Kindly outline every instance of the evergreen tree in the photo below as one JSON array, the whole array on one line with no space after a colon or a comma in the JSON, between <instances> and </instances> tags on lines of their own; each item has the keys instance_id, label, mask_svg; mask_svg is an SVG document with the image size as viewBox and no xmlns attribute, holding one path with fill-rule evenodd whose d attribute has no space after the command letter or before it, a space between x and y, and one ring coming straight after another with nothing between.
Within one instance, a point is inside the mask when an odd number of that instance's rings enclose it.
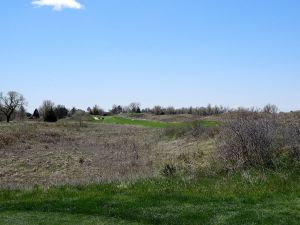
<instances>
[{"instance_id":1,"label":"evergreen tree","mask_svg":"<svg viewBox=\"0 0 300 225\"><path fill-rule=\"evenodd\" d=\"M31 116L35 119L39 119L40 117L40 115L38 109L35 109L33 115Z\"/></svg>"},{"instance_id":2,"label":"evergreen tree","mask_svg":"<svg viewBox=\"0 0 300 225\"><path fill-rule=\"evenodd\" d=\"M45 113L44 121L49 122L57 122L57 116L53 108L52 107L48 109Z\"/></svg>"}]
</instances>

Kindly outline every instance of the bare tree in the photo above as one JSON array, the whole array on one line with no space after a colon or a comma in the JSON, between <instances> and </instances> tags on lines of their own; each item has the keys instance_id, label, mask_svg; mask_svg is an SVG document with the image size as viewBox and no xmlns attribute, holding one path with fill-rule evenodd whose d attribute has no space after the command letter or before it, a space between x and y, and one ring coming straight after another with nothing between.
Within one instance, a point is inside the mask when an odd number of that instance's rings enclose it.
<instances>
[{"instance_id":1,"label":"bare tree","mask_svg":"<svg viewBox=\"0 0 300 225\"><path fill-rule=\"evenodd\" d=\"M156 105L158 106L154 106L152 110L155 115L161 115L165 114L165 110L160 106Z\"/></svg>"},{"instance_id":2,"label":"bare tree","mask_svg":"<svg viewBox=\"0 0 300 225\"><path fill-rule=\"evenodd\" d=\"M275 114L278 112L278 107L275 105L270 104L266 105L263 109L263 111L264 113Z\"/></svg>"},{"instance_id":3,"label":"bare tree","mask_svg":"<svg viewBox=\"0 0 300 225\"><path fill-rule=\"evenodd\" d=\"M2 92L1 94L0 92L0 111L5 115L7 123L9 123L11 119L11 117L15 111L20 109L22 106L26 105L25 98L20 94L16 92L12 91L9 91L5 97Z\"/></svg>"},{"instance_id":4,"label":"bare tree","mask_svg":"<svg viewBox=\"0 0 300 225\"><path fill-rule=\"evenodd\" d=\"M43 116L44 119L46 115L46 112L55 107L55 103L54 103L50 100L44 100L42 104L39 109L40 115Z\"/></svg>"},{"instance_id":5,"label":"bare tree","mask_svg":"<svg viewBox=\"0 0 300 225\"><path fill-rule=\"evenodd\" d=\"M24 121L26 117L26 110L24 106L22 105L18 111L17 114L19 120Z\"/></svg>"},{"instance_id":6,"label":"bare tree","mask_svg":"<svg viewBox=\"0 0 300 225\"><path fill-rule=\"evenodd\" d=\"M139 113L142 111L140 110L141 104L140 103L135 102L131 103L128 107L129 107L129 111L132 113Z\"/></svg>"}]
</instances>

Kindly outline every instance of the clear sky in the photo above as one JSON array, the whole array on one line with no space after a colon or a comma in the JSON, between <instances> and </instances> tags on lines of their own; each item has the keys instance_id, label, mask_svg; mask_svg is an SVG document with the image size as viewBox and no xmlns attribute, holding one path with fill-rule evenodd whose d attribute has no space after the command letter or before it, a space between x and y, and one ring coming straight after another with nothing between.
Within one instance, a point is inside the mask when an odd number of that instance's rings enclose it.
<instances>
[{"instance_id":1,"label":"clear sky","mask_svg":"<svg viewBox=\"0 0 300 225\"><path fill-rule=\"evenodd\" d=\"M106 109L115 104L127 105L131 102L141 102L143 107L153 106L157 104L168 106L203 106L209 103L233 107L240 106L253 106L260 107L268 103L276 104L283 111L300 109L300 0L294 0L76 0L41 0L32 5L32 0L2 0L0 10L0 91L6 92L12 90L22 93L28 101L28 109L32 110L40 105L44 99L49 99L58 104L64 104L68 107L74 106L85 109L89 106L97 104Z\"/></svg>"}]
</instances>

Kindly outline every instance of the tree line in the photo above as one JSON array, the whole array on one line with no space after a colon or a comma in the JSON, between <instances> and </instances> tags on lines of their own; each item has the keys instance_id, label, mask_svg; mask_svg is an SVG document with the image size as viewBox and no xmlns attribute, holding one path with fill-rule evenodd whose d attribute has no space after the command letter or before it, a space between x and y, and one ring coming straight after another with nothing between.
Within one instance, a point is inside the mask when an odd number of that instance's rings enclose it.
<instances>
[{"instance_id":1,"label":"tree line","mask_svg":"<svg viewBox=\"0 0 300 225\"><path fill-rule=\"evenodd\" d=\"M14 91L10 91L5 95L0 92L0 121L5 120L8 122L16 118L23 119L42 119L48 122L55 122L60 119L71 117L75 114L81 114L88 113L92 115L97 115L101 116L122 114L123 113L148 113L158 115L166 115L189 114L201 116L219 115L224 113L238 111L257 111L257 109L251 108L252 109L245 108L231 109L227 107L219 106L213 106L209 104L205 107L190 107L176 108L172 106L166 107L160 106L158 105L151 108L142 108L140 103L135 102L131 103L127 106L115 105L107 112L97 105L87 108L87 110L81 110L74 107L71 109L66 108L65 106L60 104L56 105L50 100L45 100L39 108L36 108L32 114L27 112L25 108L27 103L23 95ZM261 111L269 113L278 113L278 108L274 105L268 104Z\"/></svg>"}]
</instances>

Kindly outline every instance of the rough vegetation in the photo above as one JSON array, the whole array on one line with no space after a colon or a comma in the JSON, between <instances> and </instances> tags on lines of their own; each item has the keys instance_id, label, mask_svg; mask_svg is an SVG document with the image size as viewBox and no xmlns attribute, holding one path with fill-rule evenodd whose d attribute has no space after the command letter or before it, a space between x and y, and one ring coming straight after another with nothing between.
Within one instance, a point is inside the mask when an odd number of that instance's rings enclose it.
<instances>
[{"instance_id":1,"label":"rough vegetation","mask_svg":"<svg viewBox=\"0 0 300 225\"><path fill-rule=\"evenodd\" d=\"M30 121L8 123L0 123L0 201L0 219L2 224L173 224L298 224L299 214L300 130L298 113L279 114L273 106L266 107L262 111L240 110L205 117L191 114L169 115L157 115L146 113L123 113L119 115L98 115L73 108L67 113L63 106L56 106L48 100L40 109L41 119L34 113ZM43 123L48 109L61 115L56 123ZM116 105L115 110L121 110Z\"/></svg>"},{"instance_id":2,"label":"rough vegetation","mask_svg":"<svg viewBox=\"0 0 300 225\"><path fill-rule=\"evenodd\" d=\"M274 114L251 112L241 112L236 118L232 118L227 121L222 129L222 131L218 138L218 152L220 157L224 163L224 167L231 170L256 168L265 169L275 169L284 166L296 166L299 164L300 146L300 126L297 121L293 121L293 123L287 123L279 119L278 115ZM288 165L283 165L284 162Z\"/></svg>"}]
</instances>

